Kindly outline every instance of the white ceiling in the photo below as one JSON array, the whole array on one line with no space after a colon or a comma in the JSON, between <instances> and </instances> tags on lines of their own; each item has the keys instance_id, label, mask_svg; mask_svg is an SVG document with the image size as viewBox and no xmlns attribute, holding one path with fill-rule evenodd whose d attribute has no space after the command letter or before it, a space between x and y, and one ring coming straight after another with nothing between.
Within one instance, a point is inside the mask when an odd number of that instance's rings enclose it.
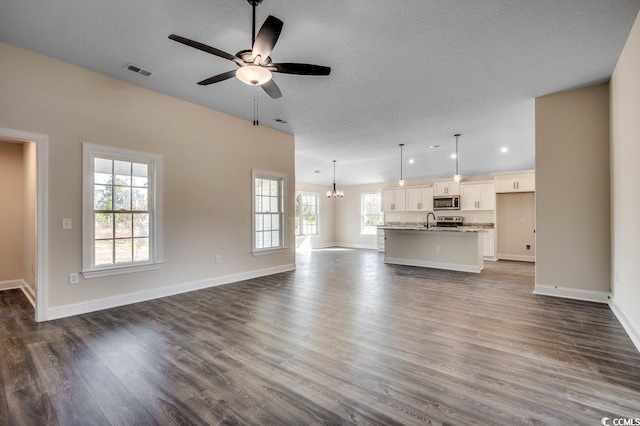
<instances>
[{"instance_id":1,"label":"white ceiling","mask_svg":"<svg viewBox=\"0 0 640 426\"><path fill-rule=\"evenodd\" d=\"M333 159L337 160L338 185L391 181L399 178L400 159L398 143L405 143L404 179L443 177L454 174L454 133L460 133L460 172L467 175L534 168L534 97L609 80L640 7L640 0L401 0L300 1L266 0L257 10L258 27L270 13L284 21L284 30L271 56L274 62L300 62L331 66L333 72L327 77L317 77L273 74L284 95L275 101L259 90L259 117L262 124L296 135L296 181L331 185ZM251 8L245 0L1 0L0 5L0 41L43 54L147 88L252 121L254 89L234 79L204 87L196 85L199 80L236 68L233 63L167 39L173 33L208 44L231 54L251 47ZM154 72L148 79L123 69L128 62ZM289 121L285 126L275 122L274 117ZM510 149L505 155L498 151L503 145Z\"/></svg>"}]
</instances>

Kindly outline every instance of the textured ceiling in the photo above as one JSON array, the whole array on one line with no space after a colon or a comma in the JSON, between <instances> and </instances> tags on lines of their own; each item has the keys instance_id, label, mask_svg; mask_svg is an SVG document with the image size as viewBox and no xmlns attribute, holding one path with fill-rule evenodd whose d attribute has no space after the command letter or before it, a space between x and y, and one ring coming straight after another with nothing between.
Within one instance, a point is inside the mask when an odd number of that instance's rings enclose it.
<instances>
[{"instance_id":1,"label":"textured ceiling","mask_svg":"<svg viewBox=\"0 0 640 426\"><path fill-rule=\"evenodd\" d=\"M402 0L298 1L266 0L257 10L258 27L270 13L284 21L284 30L271 56L275 62L303 62L331 66L332 72L328 78L274 74L284 96L274 101L259 90L260 123L296 135L296 180L327 185L333 180L331 160L336 159L338 185L389 181L399 178L399 143L405 143L405 179L451 176L454 170L454 133L460 133L460 170L463 175L534 168L534 97L609 80L640 6L640 0ZM236 68L233 63L168 40L171 33L194 39L231 53L251 47L251 8L245 0L49 0L1 0L0 5L0 41L43 54L147 88L190 101L252 121L254 89L234 79L205 87L195 85L199 80ZM154 72L148 79L123 69L128 62ZM287 125L275 123L274 118L286 119ZM501 146L510 148L507 154L500 153Z\"/></svg>"}]
</instances>

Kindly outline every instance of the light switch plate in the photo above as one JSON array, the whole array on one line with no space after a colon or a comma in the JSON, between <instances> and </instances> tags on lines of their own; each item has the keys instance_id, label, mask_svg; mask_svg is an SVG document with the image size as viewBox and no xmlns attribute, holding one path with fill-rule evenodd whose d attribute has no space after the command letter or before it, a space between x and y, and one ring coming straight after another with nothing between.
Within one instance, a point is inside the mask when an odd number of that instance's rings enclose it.
<instances>
[{"instance_id":1,"label":"light switch plate","mask_svg":"<svg viewBox=\"0 0 640 426\"><path fill-rule=\"evenodd\" d=\"M72 219L70 218L63 218L62 221L62 229L67 230L73 229L72 228Z\"/></svg>"}]
</instances>

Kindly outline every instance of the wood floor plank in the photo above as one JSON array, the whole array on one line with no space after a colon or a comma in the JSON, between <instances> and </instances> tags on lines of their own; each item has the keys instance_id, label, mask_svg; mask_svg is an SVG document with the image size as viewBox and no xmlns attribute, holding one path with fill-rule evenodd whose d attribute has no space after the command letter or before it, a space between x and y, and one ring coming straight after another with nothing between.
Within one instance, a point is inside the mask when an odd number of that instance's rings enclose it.
<instances>
[{"instance_id":1,"label":"wood floor plank","mask_svg":"<svg viewBox=\"0 0 640 426\"><path fill-rule=\"evenodd\" d=\"M328 249L298 254L298 270L40 324L33 322L33 310L20 290L0 291L0 424L227 424L248 425L281 424L553 424L599 424L601 417L640 418L640 355L607 305L532 295L534 265L520 262L488 262L481 274L473 274L384 264L380 254L366 250Z\"/></svg>"}]
</instances>

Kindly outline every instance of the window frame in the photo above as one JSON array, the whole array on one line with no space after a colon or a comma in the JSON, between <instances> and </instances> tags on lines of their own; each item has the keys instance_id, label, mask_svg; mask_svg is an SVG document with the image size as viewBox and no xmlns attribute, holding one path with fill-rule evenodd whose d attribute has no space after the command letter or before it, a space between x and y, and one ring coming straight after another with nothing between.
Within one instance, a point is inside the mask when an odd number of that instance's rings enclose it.
<instances>
[{"instance_id":1,"label":"window frame","mask_svg":"<svg viewBox=\"0 0 640 426\"><path fill-rule=\"evenodd\" d=\"M163 155L106 146L83 143L83 157L82 246L82 272L84 279L93 278L159 269L163 264L163 198ZM149 164L149 237L149 261L135 262L102 266L95 266L95 230L94 207L94 161L95 157L116 160Z\"/></svg>"},{"instance_id":2,"label":"window frame","mask_svg":"<svg viewBox=\"0 0 640 426\"><path fill-rule=\"evenodd\" d=\"M287 242L287 223L286 219L287 215L287 175L282 173L260 170L256 169L252 169L251 190L251 251L253 256L283 253L287 252L289 248ZM280 219L280 235L281 245L276 247L257 248L256 245L256 201L255 185L256 179L281 180L280 190L281 196L279 205L281 206Z\"/></svg>"},{"instance_id":3,"label":"window frame","mask_svg":"<svg viewBox=\"0 0 640 426\"><path fill-rule=\"evenodd\" d=\"M300 214L300 218L297 218L298 214L295 214L295 219L300 219L301 229L303 228L302 214L302 210L298 204L298 196L311 196L316 197L316 215L315 213L316 221L316 233L312 234L307 234L303 233L299 234L295 234L296 237L305 237L316 236L320 235L320 195L319 193L304 191L295 191L295 208L299 210ZM294 225L294 234L295 232L295 223Z\"/></svg>"},{"instance_id":4,"label":"window frame","mask_svg":"<svg viewBox=\"0 0 640 426\"><path fill-rule=\"evenodd\" d=\"M364 203L364 198L368 196L377 195L380 199L380 216L383 225L384 223L384 212L382 209L382 196L381 192L366 192L364 193L360 193L360 235L366 236L373 235L377 235L377 230L374 232L364 232L365 225L364 224L365 220Z\"/></svg>"}]
</instances>

